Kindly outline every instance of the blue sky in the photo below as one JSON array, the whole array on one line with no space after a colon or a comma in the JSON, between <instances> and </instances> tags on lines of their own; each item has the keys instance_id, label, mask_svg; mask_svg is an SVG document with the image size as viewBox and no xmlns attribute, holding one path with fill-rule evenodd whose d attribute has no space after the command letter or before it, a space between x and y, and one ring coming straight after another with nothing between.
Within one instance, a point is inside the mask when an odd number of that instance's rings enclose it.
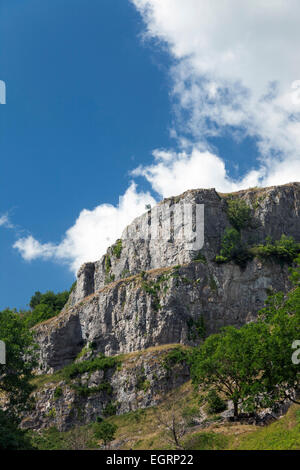
<instances>
[{"instance_id":1,"label":"blue sky","mask_svg":"<svg viewBox=\"0 0 300 470\"><path fill-rule=\"evenodd\" d=\"M188 9L183 12L181 3L175 0L167 20L161 5L155 0L65 0L25 0L0 0L0 79L6 82L8 103L0 106L0 216L8 218L9 222L0 224L0 309L7 307L25 308L34 292L49 290L59 291L70 287L74 279L74 273L82 261L100 257L107 243L103 238L104 228L117 218L121 225L129 222L124 214L138 215L146 203L192 187L216 187L220 190L232 190L251 185L278 182L266 163L271 155L287 154L298 163L298 156L280 142L268 147L270 129L260 130L262 126L254 112L253 102L246 100L244 91L237 96L236 87L229 88L228 83L236 83L236 77L228 76L227 69L214 71L214 77L196 69L193 59L193 43L189 37L195 6L194 0L186 1ZM245 86L255 96L273 79L280 80L275 68L262 83L248 81ZM224 112L224 94L221 102L211 90L216 85L218 90L225 88L235 106ZM191 24L178 23L181 13L190 14ZM183 164L192 177L181 181L180 174ZM83 239L80 234L86 229L87 233L95 229L100 233L90 233ZM111 242L118 234L119 226L110 233ZM221 123L216 116L215 109L224 113ZM233 116L237 109L242 109L245 115ZM106 204L110 204L107 215L102 215ZM267 113L275 113L268 103ZM293 75L291 70L290 80L300 78ZM91 211L84 218L84 209ZM71 235L65 233L73 226ZM93 244L91 252L85 248ZM118 198L125 195L122 203ZM247 63L252 64L250 55Z\"/></svg>"}]
</instances>

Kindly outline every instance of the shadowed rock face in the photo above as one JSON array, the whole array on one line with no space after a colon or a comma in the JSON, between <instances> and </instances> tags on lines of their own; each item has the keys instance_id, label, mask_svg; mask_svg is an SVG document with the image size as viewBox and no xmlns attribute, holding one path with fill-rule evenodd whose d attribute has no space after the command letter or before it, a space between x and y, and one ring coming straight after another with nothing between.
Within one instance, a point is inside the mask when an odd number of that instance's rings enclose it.
<instances>
[{"instance_id":1,"label":"shadowed rock face","mask_svg":"<svg viewBox=\"0 0 300 470\"><path fill-rule=\"evenodd\" d=\"M36 336L41 352L40 371L53 371L72 361L85 344L93 342L96 351L111 355L141 350L158 345L174 343L195 344L199 325L205 326L205 336L217 331L224 325L240 326L254 319L258 311L263 305L269 289L286 291L289 287L288 268L273 261L264 262L254 259L243 269L233 263L218 265L213 261L220 248L221 239L226 227L230 225L226 211L226 195L219 195L213 190L196 190L186 192L182 196L165 200L158 206L173 207L177 204L204 204L204 245L201 251L207 262L194 262L195 252L187 249L183 241L164 236L159 240L149 238L132 241L128 235L129 231L146 233L151 221L148 213L136 219L124 232L117 251L113 246L108 249L109 264L103 256L100 261L83 265L78 274L77 286L68 304L58 317L53 318L35 328ZM291 235L298 241L300 236L300 183L285 186L236 192L233 197L244 198L253 210L252 224L242 232L243 239L252 242L261 242L269 235L278 240L282 234ZM115 281L105 285L106 276ZM164 224L160 223L160 231L165 231Z\"/></svg>"}]
</instances>

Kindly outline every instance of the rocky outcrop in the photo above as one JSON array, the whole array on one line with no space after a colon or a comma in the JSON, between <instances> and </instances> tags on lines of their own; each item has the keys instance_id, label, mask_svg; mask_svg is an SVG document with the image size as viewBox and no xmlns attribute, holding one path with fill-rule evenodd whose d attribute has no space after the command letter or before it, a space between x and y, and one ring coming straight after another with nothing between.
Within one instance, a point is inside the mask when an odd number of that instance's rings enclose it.
<instances>
[{"instance_id":1,"label":"rocky outcrop","mask_svg":"<svg viewBox=\"0 0 300 470\"><path fill-rule=\"evenodd\" d=\"M164 367L163 360L174 347L170 345L169 347L153 348L143 352L130 354L120 358L120 366L105 371L100 370L84 374L76 380L69 382L54 376L44 378L43 383L33 395L35 401L34 410L23 417L22 428L38 430L54 426L60 431L64 431L76 425L81 425L96 421L98 417L102 418L112 414L121 414L143 408L156 405L164 398L165 394L189 380L189 370L186 364L175 365L172 369ZM107 385L101 391L95 391L102 385ZM78 391L78 387L82 388L80 394Z\"/></svg>"},{"instance_id":2,"label":"rocky outcrop","mask_svg":"<svg viewBox=\"0 0 300 470\"><path fill-rule=\"evenodd\" d=\"M150 271L145 276L138 275L112 283L55 317L37 326L35 332L40 348L40 371L47 372L56 370L72 361L86 343L93 342L96 351L111 355L141 350L152 346L171 343L194 344L198 338L197 329L204 327L205 336L216 332L223 326L230 325L240 326L255 318L255 314L263 305L269 290L286 290L288 286L288 268L273 262L263 263L256 258L243 269L233 263L223 264L192 262L185 266Z\"/></svg>"},{"instance_id":3,"label":"rocky outcrop","mask_svg":"<svg viewBox=\"0 0 300 470\"><path fill-rule=\"evenodd\" d=\"M40 372L54 371L71 362L86 343L93 342L97 351L109 355L126 353L168 343L194 344L201 337L218 331L222 326L231 325L240 326L253 319L263 304L270 290L287 290L289 286L287 266L271 261L251 260L244 268L232 263L219 265L213 261L219 251L224 230L230 224L227 214L227 201L229 196L244 199L252 209L252 220L242 231L242 238L248 243L260 243L269 235L276 240L283 234L290 235L300 242L300 183L293 183L288 185L262 189L257 188L229 195L218 194L215 190L197 190L189 191L178 197L165 200L155 208L135 220L124 232L122 238L109 248L106 255L98 262L85 264L78 272L77 286L66 307L60 315L37 326L35 332L40 348ZM197 224L203 221L197 219L197 206L203 207L204 213L204 238L201 250L193 250L191 240L197 232ZM185 207L191 207L190 217L185 220L183 216Z\"/></svg>"},{"instance_id":4,"label":"rocky outcrop","mask_svg":"<svg viewBox=\"0 0 300 470\"><path fill-rule=\"evenodd\" d=\"M180 264L185 264L190 262L194 259L196 252L182 235L188 222L184 221L183 216L184 206L191 206L195 209L197 205L204 205L204 242L201 252L208 260L213 260L220 249L221 239L226 227L231 226L227 214L227 201L230 196L245 200L252 209L253 213L252 222L242 233L243 239L251 243L262 243L269 235L275 240L280 238L282 234L290 235L299 241L300 233L300 183L292 183L287 185L264 188L255 188L231 194L221 194L212 189L204 189L187 191L180 196L166 199L143 215L137 218L125 229L119 242L108 249L106 255L94 263L88 263L82 266L78 274L77 286L70 300L70 304L73 305L91 293L95 292L108 283L144 271ZM191 224L195 232L195 214Z\"/></svg>"}]
</instances>

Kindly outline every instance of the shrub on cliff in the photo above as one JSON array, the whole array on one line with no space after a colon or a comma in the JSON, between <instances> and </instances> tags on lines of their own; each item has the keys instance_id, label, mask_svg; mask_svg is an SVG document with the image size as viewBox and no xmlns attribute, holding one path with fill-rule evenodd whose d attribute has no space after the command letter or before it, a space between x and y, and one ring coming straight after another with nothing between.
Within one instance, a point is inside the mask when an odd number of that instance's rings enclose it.
<instances>
[{"instance_id":1,"label":"shrub on cliff","mask_svg":"<svg viewBox=\"0 0 300 470\"><path fill-rule=\"evenodd\" d=\"M265 244L261 244L250 248L250 252L255 256L258 256L264 258L272 258L279 261L288 262L292 262L300 251L300 244L294 241L293 237L289 237L283 234L279 240L272 242L270 237L267 238Z\"/></svg>"},{"instance_id":2,"label":"shrub on cliff","mask_svg":"<svg viewBox=\"0 0 300 470\"><path fill-rule=\"evenodd\" d=\"M231 224L235 229L239 231L249 225L251 220L251 209L244 200L237 198L239 199L229 199L227 202L227 214Z\"/></svg>"}]
</instances>

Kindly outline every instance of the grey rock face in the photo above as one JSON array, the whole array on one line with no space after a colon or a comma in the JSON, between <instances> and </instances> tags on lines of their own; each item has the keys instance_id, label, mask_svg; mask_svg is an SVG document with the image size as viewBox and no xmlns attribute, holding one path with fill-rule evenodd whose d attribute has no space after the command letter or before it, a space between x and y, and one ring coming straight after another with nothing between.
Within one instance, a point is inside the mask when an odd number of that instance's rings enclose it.
<instances>
[{"instance_id":1,"label":"grey rock face","mask_svg":"<svg viewBox=\"0 0 300 470\"><path fill-rule=\"evenodd\" d=\"M219 194L213 189L188 191L180 196L166 199L150 211L137 218L124 230L121 240L121 252L118 258L114 253L114 246L109 248L105 256L95 263L87 263L79 270L76 290L70 301L72 305L110 282L133 275L142 271L189 263L194 259L196 252L190 249L189 244L180 238L182 234L180 229L175 232L179 222L174 220L183 209L184 205L204 205L204 243L201 253L209 260L213 260L220 249L222 236L226 227L230 226L226 211L228 195ZM244 199L253 210L253 220L251 226L242 232L243 239L251 243L259 243L264 241L267 236L271 236L275 240L280 239L282 234L290 235L299 241L300 233L300 182L292 184L261 189L257 188L233 193L234 197ZM158 223L158 231L153 234L153 224L157 217Z\"/></svg>"},{"instance_id":2,"label":"grey rock face","mask_svg":"<svg viewBox=\"0 0 300 470\"><path fill-rule=\"evenodd\" d=\"M193 262L185 266L151 271L143 278L139 275L110 284L66 311L35 328L36 336L41 351L40 372L47 372L56 370L74 359L82 347L89 342L93 342L97 351L110 355L135 351L158 345L176 343L195 345L196 327L203 323L206 335L216 332L223 326L230 325L240 326L254 319L256 313L263 305L268 289L284 290L288 288L288 268L272 262L264 263L254 260L243 269L232 263L221 265L209 262L205 264ZM153 289L156 284L157 290Z\"/></svg>"},{"instance_id":3,"label":"grey rock face","mask_svg":"<svg viewBox=\"0 0 300 470\"><path fill-rule=\"evenodd\" d=\"M241 325L254 318L267 296L267 289L287 290L288 286L288 269L273 262L250 261L244 270L232 263L218 265L213 260L219 251L223 233L229 222L226 211L227 204L225 195L219 195L213 190L194 190L185 193L177 198L171 198L158 205L158 230L162 237L142 239L139 234L152 234L149 212L138 218L125 230L121 241L109 248L106 257L95 263L87 263L79 270L76 289L66 307L59 316L39 325L35 329L41 353L40 371L53 371L72 361L86 342L95 342L98 351L110 355L144 349L155 345L171 343L193 344L195 328L204 321L206 334L215 332L225 325ZM242 234L243 238L249 241L261 242L269 235L278 240L282 234L291 235L298 241L300 236L300 183L294 183L285 186L237 192L234 197L243 198L253 210L252 223ZM200 253L206 257L206 263L194 262L195 252L186 248L190 246L172 230L172 223L168 224L167 218L172 214L171 221L179 212L182 204L204 204L204 246ZM140 273L147 270L146 280L139 274L129 277L129 273ZM107 276L111 282L105 286ZM175 264L182 267L174 269Z\"/></svg>"},{"instance_id":4,"label":"grey rock face","mask_svg":"<svg viewBox=\"0 0 300 470\"><path fill-rule=\"evenodd\" d=\"M90 374L84 374L79 378L80 386L84 385L88 390L105 382L110 384L112 391L102 391L84 396L80 396L72 386L63 381L56 383L48 383L41 389L34 393L35 403L34 411L26 414L22 422L22 427L29 429L42 429L54 426L61 431L65 431L76 425L81 425L96 421L96 417L104 417L106 407L112 404L115 408L116 414L121 414L143 408L156 405L162 400L165 394L189 380L189 370L186 364L177 365L170 370L165 369L161 364L166 352L173 348L166 350L150 350L140 353L131 355L125 359L120 368L94 372ZM54 393L58 386L61 390L61 395L57 398Z\"/></svg>"}]
</instances>

